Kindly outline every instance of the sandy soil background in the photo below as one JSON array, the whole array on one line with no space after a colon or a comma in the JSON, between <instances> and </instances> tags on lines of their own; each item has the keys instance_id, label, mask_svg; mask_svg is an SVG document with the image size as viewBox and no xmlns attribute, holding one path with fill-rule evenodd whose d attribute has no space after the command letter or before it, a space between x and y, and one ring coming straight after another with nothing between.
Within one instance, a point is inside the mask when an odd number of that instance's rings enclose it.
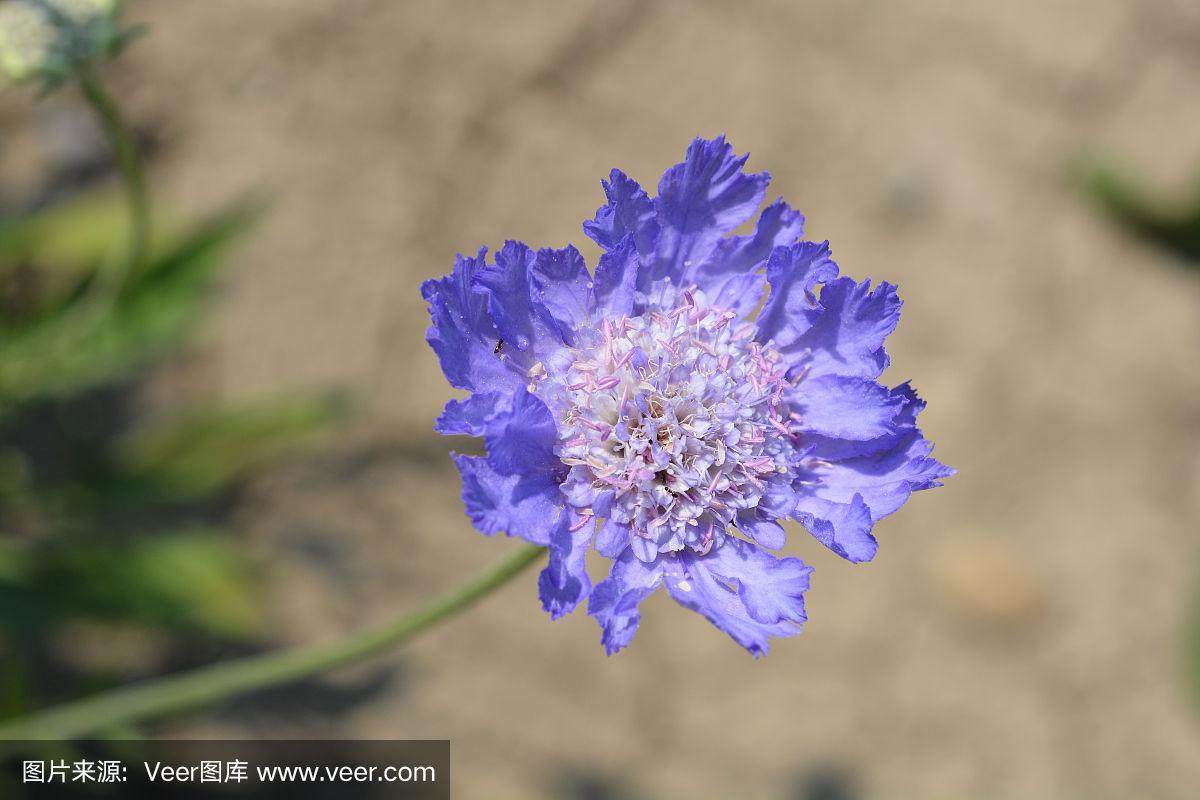
<instances>
[{"instance_id":1,"label":"sandy soil background","mask_svg":"<svg viewBox=\"0 0 1200 800\"><path fill-rule=\"evenodd\" d=\"M1094 152L1110 155L1168 195L1186 191L1200 162L1200 12L1188 2L951 3L483 2L157 0L129 3L149 31L108 74L155 145L152 183L171 208L198 213L247 190L269 190L275 207L230 274L190 355L154 383L149 406L200 391L237 399L338 385L359 398L356 420L324 453L265 475L236 512L237 530L269 566L274 640L280 644L329 638L407 607L501 558L513 543L474 534L457 501L458 479L431 421L450 393L421 337L427 324L418 282L449 269L454 253L518 238L539 246L575 243L594 256L578 225L603 201L598 179L618 165L650 187L695 136L724 132L809 220L809 237L829 240L844 273L899 282L906 309L891 346L891 383L911 378L929 403L922 426L959 473L944 489L920 494L876 531L883 545L874 564L845 564L798 530L789 549L816 566L806 631L757 663L697 616L656 597L631 648L609 660L584 613L553 624L538 608L533 573L406 650L369 665L172 725L171 735L452 738L456 797L1194 798L1200 786L1200 715L1185 686L1181 638L1197 582L1200 289L1196 274L1109 226L1072 185L1070 165ZM39 106L31 125L26 100L0 103L6 191L18 192L54 161L80 157L79 106L66 95Z\"/></svg>"}]
</instances>

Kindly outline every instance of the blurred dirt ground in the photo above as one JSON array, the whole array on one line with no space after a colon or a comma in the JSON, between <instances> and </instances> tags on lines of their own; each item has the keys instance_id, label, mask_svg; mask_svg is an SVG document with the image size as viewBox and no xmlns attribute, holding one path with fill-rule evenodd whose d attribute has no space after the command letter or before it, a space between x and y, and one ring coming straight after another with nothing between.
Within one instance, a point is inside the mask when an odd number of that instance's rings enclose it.
<instances>
[{"instance_id":1,"label":"blurred dirt ground","mask_svg":"<svg viewBox=\"0 0 1200 800\"><path fill-rule=\"evenodd\" d=\"M157 141L152 182L169 207L198 213L247 190L269 190L275 207L229 277L187 365L161 377L147 402L168 403L197 388L235 398L342 385L360 397L358 420L327 453L265 475L237 514L238 528L269 565L278 643L321 640L388 616L500 559L513 543L475 535L457 502L458 479L431 422L450 393L427 346L420 280L449 270L454 253L516 237L537 246L587 243L578 226L603 201L598 180L618 165L650 188L694 136L724 132L809 220L809 238L829 238L844 273L899 282L906 312L890 344L892 384L911 378L929 404L922 426L959 473L945 488L921 494L877 530L883 546L874 564L850 566L798 532L790 549L816 566L806 631L757 663L700 618L656 597L631 648L609 660L583 611L554 624L538 608L533 573L401 653L299 689L175 723L170 735L452 738L456 797L1101 798L1194 798L1200 790L1200 711L1186 690L1182 639L1199 578L1200 287L1196 274L1109 226L1072 185L1071 164L1104 152L1152 184L1182 195L1200 163L1200 9L1180 2L961 3L484 2L158 0L129 4L150 30L109 73L137 122ZM11 188L81 145L54 132L79 109L65 95L42 105L30 124L24 98L3 98L0 131L28 155L0 160Z\"/></svg>"}]
</instances>

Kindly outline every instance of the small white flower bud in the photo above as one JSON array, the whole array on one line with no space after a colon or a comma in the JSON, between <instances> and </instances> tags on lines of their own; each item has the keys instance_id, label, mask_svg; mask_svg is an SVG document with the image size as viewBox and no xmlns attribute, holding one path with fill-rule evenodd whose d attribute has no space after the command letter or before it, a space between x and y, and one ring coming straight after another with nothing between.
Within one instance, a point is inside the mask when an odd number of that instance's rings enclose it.
<instances>
[{"instance_id":1,"label":"small white flower bud","mask_svg":"<svg viewBox=\"0 0 1200 800\"><path fill-rule=\"evenodd\" d=\"M123 39L115 21L120 8L118 0L0 0L0 76L14 82L40 78L52 81L64 77L76 66L111 55Z\"/></svg>"}]
</instances>

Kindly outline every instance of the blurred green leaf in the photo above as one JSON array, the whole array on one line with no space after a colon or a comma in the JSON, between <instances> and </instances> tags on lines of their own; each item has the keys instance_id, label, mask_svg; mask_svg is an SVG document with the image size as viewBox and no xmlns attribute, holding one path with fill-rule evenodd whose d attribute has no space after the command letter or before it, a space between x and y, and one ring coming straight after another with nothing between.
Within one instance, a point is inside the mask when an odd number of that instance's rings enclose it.
<instances>
[{"instance_id":1,"label":"blurred green leaf","mask_svg":"<svg viewBox=\"0 0 1200 800\"><path fill-rule=\"evenodd\" d=\"M159 247L153 251L146 267L128 282L122 295L124 300L136 299L143 292L156 287L169 287L172 292L180 292L207 288L209 279L230 246L256 223L264 210L264 204L258 199L246 199L229 206L212 216L174 244Z\"/></svg>"},{"instance_id":2,"label":"blurred green leaf","mask_svg":"<svg viewBox=\"0 0 1200 800\"><path fill-rule=\"evenodd\" d=\"M254 573L246 559L219 533L199 530L164 533L124 542L102 543L78 541L24 548L8 540L0 549L15 567L0 578L0 621L10 631L37 633L58 618L115 619L176 631L197 631L234 637L246 637L258 629L261 621L260 600L255 589Z\"/></svg>"},{"instance_id":3,"label":"blurred green leaf","mask_svg":"<svg viewBox=\"0 0 1200 800\"><path fill-rule=\"evenodd\" d=\"M0 533L0 583L14 583L23 580L26 576L28 569L26 556L22 548L5 533Z\"/></svg>"},{"instance_id":4,"label":"blurred green leaf","mask_svg":"<svg viewBox=\"0 0 1200 800\"><path fill-rule=\"evenodd\" d=\"M153 259L141 273L131 276L114 302L94 303L85 292L56 312L0 339L0 418L31 399L60 397L122 378L176 344L194 321L209 284L227 248L255 219L256 206L240 204L222 213Z\"/></svg>"},{"instance_id":5,"label":"blurred green leaf","mask_svg":"<svg viewBox=\"0 0 1200 800\"><path fill-rule=\"evenodd\" d=\"M335 397L302 397L231 408L197 410L144 428L129 436L120 446L115 459L117 472L130 484L157 497L176 501L199 499L221 489L247 473L309 442L316 435L327 430L344 415L343 404Z\"/></svg>"},{"instance_id":6,"label":"blurred green leaf","mask_svg":"<svg viewBox=\"0 0 1200 800\"><path fill-rule=\"evenodd\" d=\"M1200 185L1192 201L1176 207L1170 207L1147 199L1146 193L1126 178L1109 168L1096 168L1089 174L1088 187L1092 196L1113 218L1132 233L1182 258L1193 267L1200 267Z\"/></svg>"},{"instance_id":7,"label":"blurred green leaf","mask_svg":"<svg viewBox=\"0 0 1200 800\"><path fill-rule=\"evenodd\" d=\"M1188 611L1183 639L1183 656L1185 679L1192 693L1192 697L1196 704L1197 709L1200 710L1200 581L1197 581L1193 594L1191 604Z\"/></svg>"},{"instance_id":8,"label":"blurred green leaf","mask_svg":"<svg viewBox=\"0 0 1200 800\"><path fill-rule=\"evenodd\" d=\"M104 259L117 255L127 226L126 213L120 197L106 195L90 195L45 208L29 215L0 220L0 276L24 264L36 262L40 269L56 273L79 275L91 271Z\"/></svg>"},{"instance_id":9,"label":"blurred green leaf","mask_svg":"<svg viewBox=\"0 0 1200 800\"><path fill-rule=\"evenodd\" d=\"M110 196L92 197L54 206L23 217L0 220L0 333L7 337L74 302L91 283L103 266L119 254L120 238L123 234L124 216L120 206Z\"/></svg>"},{"instance_id":10,"label":"blurred green leaf","mask_svg":"<svg viewBox=\"0 0 1200 800\"><path fill-rule=\"evenodd\" d=\"M5 659L0 665L0 719L7 719L27 713L30 709L29 674L25 666L17 659Z\"/></svg>"}]
</instances>

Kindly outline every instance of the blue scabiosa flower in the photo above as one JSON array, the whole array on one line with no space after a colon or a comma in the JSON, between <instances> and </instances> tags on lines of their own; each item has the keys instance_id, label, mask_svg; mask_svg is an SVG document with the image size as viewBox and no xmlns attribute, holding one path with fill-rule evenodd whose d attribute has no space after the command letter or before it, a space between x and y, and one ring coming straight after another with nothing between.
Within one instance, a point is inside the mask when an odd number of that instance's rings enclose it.
<instances>
[{"instance_id":1,"label":"blue scabiosa flower","mask_svg":"<svg viewBox=\"0 0 1200 800\"><path fill-rule=\"evenodd\" d=\"M768 651L768 638L794 635L805 620L804 596L811 571L799 558L772 555L786 543L781 520L796 519L825 545L849 561L868 561L876 552L873 524L900 508L913 491L933 487L953 471L933 459L915 420L924 405L907 383L889 389L876 381L889 362L883 342L898 322L900 302L892 285L839 277L827 243L802 242L803 217L780 199L761 210L753 234L730 235L759 211L770 176L743 172L745 160L720 138L692 142L683 161L663 174L655 199L617 169L603 185L608 201L583 229L604 250L592 275L575 247L535 250L512 240L493 256L458 257L451 274L421 286L433 323L426 336L451 384L472 394L449 403L435 426L440 433L485 437L487 457L454 455L463 480L463 501L474 526L485 534L506 533L549 548L549 563L538 579L542 605L556 619L587 599L609 655L628 645L637 628L640 602L663 586L678 603L703 615L757 657ZM592 588L584 563L592 546L612 563L611 575Z\"/></svg>"}]
</instances>

